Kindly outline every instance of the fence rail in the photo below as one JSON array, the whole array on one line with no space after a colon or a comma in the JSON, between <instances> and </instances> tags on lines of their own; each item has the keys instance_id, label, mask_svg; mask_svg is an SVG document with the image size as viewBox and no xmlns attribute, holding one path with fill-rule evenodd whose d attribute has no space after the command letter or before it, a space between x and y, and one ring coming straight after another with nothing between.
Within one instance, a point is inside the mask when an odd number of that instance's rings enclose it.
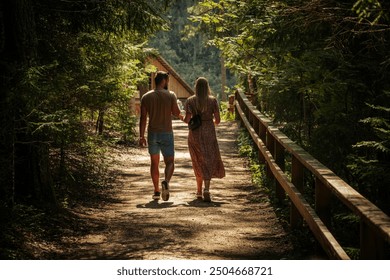
<instances>
[{"instance_id":1,"label":"fence rail","mask_svg":"<svg viewBox=\"0 0 390 280\"><path fill-rule=\"evenodd\" d=\"M236 102L235 106L237 119L239 118L250 134L259 151L258 155L260 162L266 163L267 176L275 181L275 193L279 199L284 199L287 195L291 202L290 211L290 227L300 227L304 220L330 259L351 259L333 235L331 231L331 218L332 200L336 199L346 206L356 215L360 218L360 259L385 259L385 250L386 244L390 244L390 218L377 207L303 149L273 125L271 120L266 117L252 105L245 94L237 90L235 96ZM309 171L315 179L314 209L303 196L305 170ZM287 175L285 171L286 160L285 155L287 151L291 156L291 180Z\"/></svg>"}]
</instances>

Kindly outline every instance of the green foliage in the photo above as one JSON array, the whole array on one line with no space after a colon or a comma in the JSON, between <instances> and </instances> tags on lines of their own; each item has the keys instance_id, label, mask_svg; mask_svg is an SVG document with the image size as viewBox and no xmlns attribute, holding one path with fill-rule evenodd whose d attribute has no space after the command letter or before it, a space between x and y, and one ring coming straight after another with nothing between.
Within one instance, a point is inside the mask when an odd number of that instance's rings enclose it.
<instances>
[{"instance_id":1,"label":"green foliage","mask_svg":"<svg viewBox=\"0 0 390 280\"><path fill-rule=\"evenodd\" d=\"M88 156L103 148L103 141L97 146L96 141L102 139L94 134L94 122L98 131L107 136L124 141L132 141L134 137L135 118L130 110L130 101L137 91L137 86L148 79L143 62L150 52L145 46L149 37L155 32L167 28L166 21L159 15L171 1L146 1L142 0L126 1L66 1L39 0L35 1L21 1L20 7L13 4L0 5L0 13L21 13L18 17L0 17L0 26L6 28L4 43L0 47L2 71L2 77L7 81L0 102L1 110L1 141L5 144L0 146L0 167L9 166L2 169L0 194L12 202L18 193L38 197L47 191L56 191L55 187L63 184L66 176L73 168L73 159L83 157L85 161L90 159L92 167L96 162ZM24 176L26 165L31 174ZM39 190L43 184L47 190ZM20 171L13 161L21 166Z\"/></svg>"},{"instance_id":2,"label":"green foliage","mask_svg":"<svg viewBox=\"0 0 390 280\"><path fill-rule=\"evenodd\" d=\"M378 23L383 19L388 20L390 15L386 13L386 9L385 6L389 4L385 2L387 1L375 0L358 0L353 6L353 10L358 14L360 22L367 20L372 25L374 25Z\"/></svg>"},{"instance_id":3,"label":"green foliage","mask_svg":"<svg viewBox=\"0 0 390 280\"><path fill-rule=\"evenodd\" d=\"M235 119L235 114L234 110L233 113L229 111L229 106L230 106L228 102L222 102L220 103L221 113L221 117L223 120L230 121L234 121Z\"/></svg>"},{"instance_id":4,"label":"green foliage","mask_svg":"<svg viewBox=\"0 0 390 280\"><path fill-rule=\"evenodd\" d=\"M258 152L250 135L245 129L242 129L239 134L237 141L239 148L239 154L244 157L245 157L248 162L252 177L252 181L258 190L267 195L266 199L262 198L262 200L251 200L251 202L267 202L272 204L275 212L281 224L285 226L286 231L290 230L290 236L292 241L297 249L293 258L307 258L315 253L313 249L317 244L315 239L308 227L305 227L291 231L289 226L290 214L290 204L287 195L285 200L281 201L276 197L274 183L273 181L268 179L266 173L266 165L259 162L258 157Z\"/></svg>"},{"instance_id":5,"label":"green foliage","mask_svg":"<svg viewBox=\"0 0 390 280\"><path fill-rule=\"evenodd\" d=\"M226 65L241 77L241 86L256 95L259 109L275 120L286 134L305 148L313 155L380 205L389 205L390 199L388 192L388 138L389 128L388 116L390 83L388 79L390 62L388 37L390 28L389 2L378 0L338 1L320 0L316 1L278 0L231 1L227 0L216 1L206 0L200 2L191 9L191 20L197 24L197 30L204 32L208 38L210 44L220 49L226 60Z\"/></svg>"},{"instance_id":6,"label":"green foliage","mask_svg":"<svg viewBox=\"0 0 390 280\"><path fill-rule=\"evenodd\" d=\"M192 87L196 79L201 76L206 77L215 96L220 96L221 88L221 75L220 52L215 46L208 45L206 38L203 34L197 31L188 19L188 11L192 12L190 6L199 1L187 0L185 1L176 1L166 13L166 17L169 23L169 31L164 31L157 33L155 37L150 41L150 45L158 51L177 71L184 80ZM227 86L232 87L237 83L234 77L228 70L227 77Z\"/></svg>"},{"instance_id":7,"label":"green foliage","mask_svg":"<svg viewBox=\"0 0 390 280\"><path fill-rule=\"evenodd\" d=\"M390 198L390 191L389 187L390 181L390 119L389 108L381 105L367 105L372 111L371 116L361 120L361 123L365 125L366 129L370 132L367 140L361 141L353 145L354 153L349 156L350 161L348 167L354 175L354 179L359 190L361 192L385 211L390 212L388 208L387 202ZM384 96L390 97L389 92L385 92Z\"/></svg>"},{"instance_id":8,"label":"green foliage","mask_svg":"<svg viewBox=\"0 0 390 280\"><path fill-rule=\"evenodd\" d=\"M270 185L266 178L265 173L265 166L259 163L258 154L255 148L253 141L250 135L243 128L240 132L237 140L239 149L239 155L247 158L249 162L249 166L252 176L252 181L255 186L264 191L268 193L272 192Z\"/></svg>"},{"instance_id":9,"label":"green foliage","mask_svg":"<svg viewBox=\"0 0 390 280\"><path fill-rule=\"evenodd\" d=\"M30 221L24 214L49 212L53 214L58 207L71 207L80 202L75 198L79 196L81 201L88 202L90 197L103 190L107 191L109 187L107 172L107 141L132 141L134 137L135 118L130 110L130 101L137 91L137 86L148 79L144 63L149 51L145 46L149 37L156 32L167 28L167 22L160 15L171 1L152 0L80 1L40 0L32 1L16 0L0 4L0 18L0 28L1 32L0 57L2 88L0 96L0 189L1 226L0 243L1 258L33 258L26 254L19 254L24 248L23 242L33 236L40 235L42 216L31 216L31 224L36 223L37 228L24 224ZM3 219L3 213L15 214L16 219ZM33 205L41 210L18 210ZM95 134L95 127L102 135Z\"/></svg>"},{"instance_id":10,"label":"green foliage","mask_svg":"<svg viewBox=\"0 0 390 280\"><path fill-rule=\"evenodd\" d=\"M245 156L251 158L253 154L253 142L251 139L249 134L248 133L244 133L245 131L246 130L241 130L241 132L239 135L238 139L239 155L241 156Z\"/></svg>"},{"instance_id":11,"label":"green foliage","mask_svg":"<svg viewBox=\"0 0 390 280\"><path fill-rule=\"evenodd\" d=\"M56 151L51 154L51 174L57 187L57 193L62 193L64 186L74 180L87 180L81 176L75 176L74 172L81 169L92 177L104 177L103 162L95 160L102 157L102 151L105 143L96 139L92 134L94 130L92 126L98 113L100 118L96 129L101 125L101 131L118 140L130 141L134 140L135 117L131 115L130 106L130 101L137 89L137 85L147 79L143 61L147 54L144 48L143 35L139 35L137 30L117 30L110 33L97 27L92 31L89 27L72 36L67 32L67 23L62 26L56 23L48 33L43 33L41 29L47 29L48 19L40 17L37 26L40 38L42 42L38 49L42 54L42 64L29 67L26 71L21 82L14 90L19 93L17 104L23 104L21 118L16 125L27 134L31 141L37 141L48 144L51 150ZM74 169L74 165L80 167L75 159L82 156L84 161L82 168ZM45 49L50 43L50 51ZM58 29L63 30L62 34Z\"/></svg>"}]
</instances>

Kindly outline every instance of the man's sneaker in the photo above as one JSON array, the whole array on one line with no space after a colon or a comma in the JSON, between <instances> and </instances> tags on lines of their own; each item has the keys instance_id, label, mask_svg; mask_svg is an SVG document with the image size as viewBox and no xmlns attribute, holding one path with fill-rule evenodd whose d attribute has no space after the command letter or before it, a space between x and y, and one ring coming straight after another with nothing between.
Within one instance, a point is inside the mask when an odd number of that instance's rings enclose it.
<instances>
[{"instance_id":1,"label":"man's sneaker","mask_svg":"<svg viewBox=\"0 0 390 280\"><path fill-rule=\"evenodd\" d=\"M158 201L156 200L160 200L160 192L154 192L154 196L153 194L152 199Z\"/></svg>"},{"instance_id":2,"label":"man's sneaker","mask_svg":"<svg viewBox=\"0 0 390 280\"><path fill-rule=\"evenodd\" d=\"M209 190L205 189L203 192L203 198L204 202L211 202L211 199Z\"/></svg>"},{"instance_id":3,"label":"man's sneaker","mask_svg":"<svg viewBox=\"0 0 390 280\"><path fill-rule=\"evenodd\" d=\"M169 187L168 182L164 181L162 181L162 197L163 201L168 201L169 199Z\"/></svg>"}]
</instances>

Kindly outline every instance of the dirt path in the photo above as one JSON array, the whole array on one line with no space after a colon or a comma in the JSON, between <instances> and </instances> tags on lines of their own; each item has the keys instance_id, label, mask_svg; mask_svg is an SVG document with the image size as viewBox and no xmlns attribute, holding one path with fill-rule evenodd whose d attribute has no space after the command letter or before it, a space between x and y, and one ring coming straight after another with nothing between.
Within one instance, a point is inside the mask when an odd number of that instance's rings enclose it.
<instances>
[{"instance_id":1,"label":"dirt path","mask_svg":"<svg viewBox=\"0 0 390 280\"><path fill-rule=\"evenodd\" d=\"M195 181L187 148L187 127L178 121L174 122L176 153L176 170L171 183L171 197L169 201L156 203L151 200L152 190L149 172L149 157L146 149L128 149L126 153L118 153L114 167L117 175L112 198L101 207L86 207L75 209L74 214L83 221L86 230L84 236L73 236L63 237L62 242L66 247L57 254L56 258L69 259L275 259L288 258L292 253L292 246L264 195L258 192L251 184L251 178L243 158L238 157L236 143L238 127L236 123L222 123L218 128L219 143L225 165L227 177L223 179L213 180L211 187L213 202L207 203L195 200ZM163 170L161 164L161 175Z\"/></svg>"}]
</instances>

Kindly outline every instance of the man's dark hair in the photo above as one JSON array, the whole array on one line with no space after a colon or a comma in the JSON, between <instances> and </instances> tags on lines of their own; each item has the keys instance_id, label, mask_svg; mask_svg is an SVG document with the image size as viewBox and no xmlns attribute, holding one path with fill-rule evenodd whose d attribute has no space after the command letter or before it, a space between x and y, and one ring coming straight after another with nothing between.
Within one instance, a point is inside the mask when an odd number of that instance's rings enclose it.
<instances>
[{"instance_id":1,"label":"man's dark hair","mask_svg":"<svg viewBox=\"0 0 390 280\"><path fill-rule=\"evenodd\" d=\"M165 79L167 79L169 77L169 73L167 72L162 71L158 71L155 76L155 84L158 85Z\"/></svg>"}]
</instances>

